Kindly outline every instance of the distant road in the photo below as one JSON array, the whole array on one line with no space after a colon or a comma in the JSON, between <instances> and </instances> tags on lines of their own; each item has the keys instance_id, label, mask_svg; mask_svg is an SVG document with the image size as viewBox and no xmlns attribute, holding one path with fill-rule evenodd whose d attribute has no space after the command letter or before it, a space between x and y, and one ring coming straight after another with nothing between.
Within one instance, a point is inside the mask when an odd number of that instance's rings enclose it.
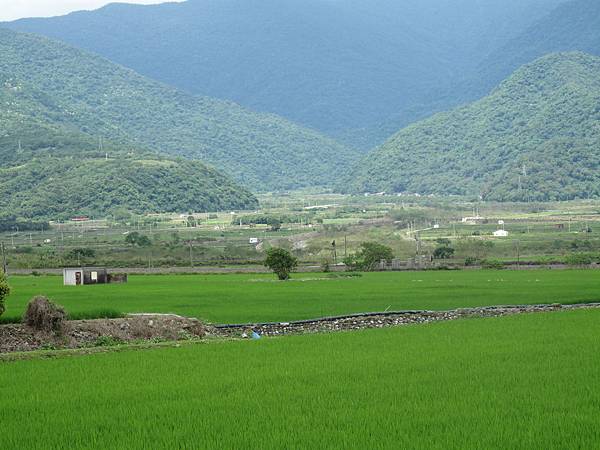
<instances>
[{"instance_id":1,"label":"distant road","mask_svg":"<svg viewBox=\"0 0 600 450\"><path fill-rule=\"evenodd\" d=\"M208 274L231 273L270 273L270 270L261 265L254 266L237 266L221 267L210 266L190 267L167 267L145 268L108 268L108 272L117 273L140 274ZM49 275L61 275L63 268L41 269L14 269L8 268L8 275L30 275L34 271L40 274ZM322 271L321 266L317 265L298 266L298 272L318 272ZM336 267L332 265L330 271L341 271L345 269L344 267Z\"/></svg>"}]
</instances>

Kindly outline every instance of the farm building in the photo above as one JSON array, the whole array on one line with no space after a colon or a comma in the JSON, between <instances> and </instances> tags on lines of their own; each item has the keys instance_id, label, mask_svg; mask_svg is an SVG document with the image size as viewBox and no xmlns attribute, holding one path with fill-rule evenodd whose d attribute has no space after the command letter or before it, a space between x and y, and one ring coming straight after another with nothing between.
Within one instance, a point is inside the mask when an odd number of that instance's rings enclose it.
<instances>
[{"instance_id":1,"label":"farm building","mask_svg":"<svg viewBox=\"0 0 600 450\"><path fill-rule=\"evenodd\" d=\"M108 277L107 270L102 268L65 268L63 271L63 279L64 285L78 285L101 284L106 284L108 281Z\"/></svg>"},{"instance_id":2,"label":"farm building","mask_svg":"<svg viewBox=\"0 0 600 450\"><path fill-rule=\"evenodd\" d=\"M494 232L493 235L496 237L508 237L509 234L508 231L504 230L501 229Z\"/></svg>"},{"instance_id":3,"label":"farm building","mask_svg":"<svg viewBox=\"0 0 600 450\"><path fill-rule=\"evenodd\" d=\"M70 285L74 286L81 285L103 284L114 283L127 283L127 274L108 274L107 268L65 268L63 271L63 281L64 285Z\"/></svg>"}]
</instances>

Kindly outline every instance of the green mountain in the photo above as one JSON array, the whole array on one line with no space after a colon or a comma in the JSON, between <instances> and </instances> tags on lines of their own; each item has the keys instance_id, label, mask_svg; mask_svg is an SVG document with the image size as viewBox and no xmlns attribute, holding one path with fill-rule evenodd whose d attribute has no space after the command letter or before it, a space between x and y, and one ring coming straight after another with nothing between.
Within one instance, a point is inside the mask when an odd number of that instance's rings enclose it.
<instances>
[{"instance_id":1,"label":"green mountain","mask_svg":"<svg viewBox=\"0 0 600 450\"><path fill-rule=\"evenodd\" d=\"M179 212L255 208L258 202L253 195L236 185L228 178L199 162L163 157L148 151L133 150L133 147L108 141L100 143L89 135L62 127L35 115L43 115L43 108L37 105L33 98L44 95L30 90L26 93L16 81L4 78L0 83L0 148L0 217L63 219L79 214L101 216L125 210L139 213L148 212Z\"/></svg>"},{"instance_id":2,"label":"green mountain","mask_svg":"<svg viewBox=\"0 0 600 450\"><path fill-rule=\"evenodd\" d=\"M231 176L240 183L255 190L282 190L302 187L327 185L337 172L346 170L358 156L357 151L347 148L313 131L296 125L276 116L255 113L229 102L194 96L151 80L95 55L43 37L0 29L0 75L3 83L18 87L17 96L31 98L34 106L22 102L20 113L27 117L41 118L47 122L92 136L167 155L181 156L208 162Z\"/></svg>"},{"instance_id":3,"label":"green mountain","mask_svg":"<svg viewBox=\"0 0 600 450\"><path fill-rule=\"evenodd\" d=\"M408 192L424 194L450 194L480 196L485 199L518 201L529 200L561 200L600 196L600 58L577 52L547 55L519 69L488 96L474 103L445 113L441 113L402 130L371 155L359 163L343 185L345 189L355 192Z\"/></svg>"},{"instance_id":4,"label":"green mountain","mask_svg":"<svg viewBox=\"0 0 600 450\"><path fill-rule=\"evenodd\" d=\"M382 142L400 128L415 120L463 102L465 98L443 98L454 92L453 86L467 74L472 73L487 56L565 0L213 0L189 0L184 2L146 6L114 4L98 10L45 19L26 19L5 25L15 30L42 34L94 52L147 76L196 94L231 100L254 110L274 113L347 142L353 146L367 149Z\"/></svg>"},{"instance_id":5,"label":"green mountain","mask_svg":"<svg viewBox=\"0 0 600 450\"><path fill-rule=\"evenodd\" d=\"M542 56L551 53L571 51L579 51L600 56L600 3L596 0L572 0L560 5L548 14L544 16L491 54L481 63L476 77L485 83L484 89L497 84L519 67Z\"/></svg>"}]
</instances>

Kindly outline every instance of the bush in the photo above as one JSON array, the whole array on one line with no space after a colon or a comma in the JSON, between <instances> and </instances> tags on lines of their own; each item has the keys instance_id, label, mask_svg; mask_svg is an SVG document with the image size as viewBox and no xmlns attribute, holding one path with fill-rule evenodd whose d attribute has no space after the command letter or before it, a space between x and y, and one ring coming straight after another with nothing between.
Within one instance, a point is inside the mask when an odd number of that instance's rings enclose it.
<instances>
[{"instance_id":1,"label":"bush","mask_svg":"<svg viewBox=\"0 0 600 450\"><path fill-rule=\"evenodd\" d=\"M66 254L66 257L70 259L75 260L79 258L93 258L97 255L96 254L95 250L91 248L75 248L71 250Z\"/></svg>"},{"instance_id":2,"label":"bush","mask_svg":"<svg viewBox=\"0 0 600 450\"><path fill-rule=\"evenodd\" d=\"M447 259L451 258L454 254L455 253L455 249L451 247L443 245L436 248L433 253L433 257L436 259Z\"/></svg>"},{"instance_id":3,"label":"bush","mask_svg":"<svg viewBox=\"0 0 600 450\"><path fill-rule=\"evenodd\" d=\"M280 248L273 248L268 250L267 251L267 257L264 263L265 266L269 268L278 276L279 280L288 280L290 277L290 273L298 266L298 260L287 250Z\"/></svg>"},{"instance_id":4,"label":"bush","mask_svg":"<svg viewBox=\"0 0 600 450\"><path fill-rule=\"evenodd\" d=\"M465 258L465 262L464 265L467 266L474 266L478 265L480 261L476 258L471 256L469 256Z\"/></svg>"},{"instance_id":5,"label":"bush","mask_svg":"<svg viewBox=\"0 0 600 450\"><path fill-rule=\"evenodd\" d=\"M27 309L23 318L23 322L27 325L39 331L61 333L64 329L65 322L67 318L67 315L63 307L55 304L43 296L36 296L29 303Z\"/></svg>"},{"instance_id":6,"label":"bush","mask_svg":"<svg viewBox=\"0 0 600 450\"><path fill-rule=\"evenodd\" d=\"M597 256L589 253L575 253L569 255L565 257L565 264L572 266L585 266L590 265L595 262L598 258Z\"/></svg>"},{"instance_id":7,"label":"bush","mask_svg":"<svg viewBox=\"0 0 600 450\"><path fill-rule=\"evenodd\" d=\"M7 281L5 274L0 270L0 316L4 313L5 309L5 302L6 296L7 298L10 293L10 288Z\"/></svg>"},{"instance_id":8,"label":"bush","mask_svg":"<svg viewBox=\"0 0 600 450\"><path fill-rule=\"evenodd\" d=\"M504 269L504 264L502 261L490 259L485 259L487 260L482 261L482 267L486 269L495 269L497 270Z\"/></svg>"},{"instance_id":9,"label":"bush","mask_svg":"<svg viewBox=\"0 0 600 450\"><path fill-rule=\"evenodd\" d=\"M148 236L140 234L139 232L131 232L126 236L125 241L127 243L134 246L145 247L147 247L151 245L151 241L148 237Z\"/></svg>"}]
</instances>

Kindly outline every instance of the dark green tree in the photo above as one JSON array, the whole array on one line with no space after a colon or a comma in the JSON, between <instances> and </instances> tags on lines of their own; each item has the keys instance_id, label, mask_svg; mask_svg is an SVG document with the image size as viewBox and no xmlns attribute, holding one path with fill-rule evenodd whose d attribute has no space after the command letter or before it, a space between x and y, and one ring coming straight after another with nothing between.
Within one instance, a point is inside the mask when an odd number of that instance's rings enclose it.
<instances>
[{"instance_id":1,"label":"dark green tree","mask_svg":"<svg viewBox=\"0 0 600 450\"><path fill-rule=\"evenodd\" d=\"M298 260L287 250L280 248L273 248L268 250L267 251L267 257L264 263L264 265L272 270L277 276L279 280L288 280L290 277L290 273L298 266Z\"/></svg>"},{"instance_id":2,"label":"dark green tree","mask_svg":"<svg viewBox=\"0 0 600 450\"><path fill-rule=\"evenodd\" d=\"M436 259L447 259L451 258L454 254L455 253L455 249L446 245L441 245L436 248L433 253L433 257Z\"/></svg>"},{"instance_id":3,"label":"dark green tree","mask_svg":"<svg viewBox=\"0 0 600 450\"><path fill-rule=\"evenodd\" d=\"M381 260L382 261L390 262L394 257L393 251L390 247L374 242L365 242L362 243L358 252L344 259L344 263L352 270L360 270L369 271L374 270Z\"/></svg>"},{"instance_id":4,"label":"dark green tree","mask_svg":"<svg viewBox=\"0 0 600 450\"><path fill-rule=\"evenodd\" d=\"M125 242L133 246L146 247L150 246L151 245L151 241L148 237L148 236L140 234L139 232L132 232L127 235L125 239Z\"/></svg>"}]
</instances>

